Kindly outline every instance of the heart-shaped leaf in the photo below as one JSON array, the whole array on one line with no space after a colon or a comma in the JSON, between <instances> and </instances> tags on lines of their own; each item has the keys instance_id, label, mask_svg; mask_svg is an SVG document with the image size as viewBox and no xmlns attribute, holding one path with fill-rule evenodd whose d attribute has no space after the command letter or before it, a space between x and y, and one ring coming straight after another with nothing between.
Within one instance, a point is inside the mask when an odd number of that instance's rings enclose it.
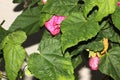
<instances>
[{"instance_id":1,"label":"heart-shaped leaf","mask_svg":"<svg viewBox=\"0 0 120 80\"><path fill-rule=\"evenodd\" d=\"M81 41L85 41L92 38L93 37L99 32L100 28L98 24L95 20L95 19L86 20L83 16L82 13L74 13L72 14L64 20L61 26L62 36L61 40L62 46L63 51L64 51L68 48L72 46L76 45Z\"/></svg>"},{"instance_id":2,"label":"heart-shaped leaf","mask_svg":"<svg viewBox=\"0 0 120 80\"><path fill-rule=\"evenodd\" d=\"M52 80L74 80L73 71L73 69L70 56L69 55L63 56L61 49L60 40L58 37L59 36L52 38L54 37L50 36L50 33L48 38L48 35L44 35L44 36L40 44L39 50L40 52L41 53L37 54L36 53L31 55L28 61L28 65L29 69L35 76L36 77L42 80L49 80L47 79Z\"/></svg>"},{"instance_id":3,"label":"heart-shaped leaf","mask_svg":"<svg viewBox=\"0 0 120 80\"><path fill-rule=\"evenodd\" d=\"M26 37L25 33L22 31L16 31L18 32L14 32L5 37L3 41L2 42L2 46L4 54L5 64L5 68L7 76L9 79L10 80L16 80L17 76L18 76L18 72L20 69L24 61L26 54L26 53L22 46L20 45L25 41Z\"/></svg>"},{"instance_id":4,"label":"heart-shaped leaf","mask_svg":"<svg viewBox=\"0 0 120 80\"><path fill-rule=\"evenodd\" d=\"M116 47L112 48L112 49L107 52L109 53L107 53L101 58L99 66L99 70L103 73L109 75L115 79L113 80L119 80L120 78L120 74L119 76L120 70L120 53L119 55L120 51L120 47Z\"/></svg>"},{"instance_id":5,"label":"heart-shaped leaf","mask_svg":"<svg viewBox=\"0 0 120 80\"><path fill-rule=\"evenodd\" d=\"M99 21L101 21L103 17L105 17L110 14L114 13L114 12L116 8L116 6L117 0L85 0L84 14L86 18L87 16L92 9L96 6L98 7L98 11L96 15L96 19Z\"/></svg>"}]
</instances>

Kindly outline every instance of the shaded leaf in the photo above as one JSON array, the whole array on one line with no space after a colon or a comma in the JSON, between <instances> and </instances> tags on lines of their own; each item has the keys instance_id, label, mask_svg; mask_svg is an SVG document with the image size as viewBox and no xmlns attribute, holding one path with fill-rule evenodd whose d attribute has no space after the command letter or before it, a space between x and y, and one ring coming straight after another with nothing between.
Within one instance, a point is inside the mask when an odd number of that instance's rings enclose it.
<instances>
[{"instance_id":1,"label":"shaded leaf","mask_svg":"<svg viewBox=\"0 0 120 80\"><path fill-rule=\"evenodd\" d=\"M24 2L24 0L13 0L13 3L19 3Z\"/></svg>"},{"instance_id":2,"label":"shaded leaf","mask_svg":"<svg viewBox=\"0 0 120 80\"><path fill-rule=\"evenodd\" d=\"M110 14L114 13L114 12L116 8L116 6L117 0L85 0L84 14L86 18L87 16L92 9L96 6L98 7L98 11L96 15L96 19L99 21L101 21L103 17L105 17Z\"/></svg>"},{"instance_id":3,"label":"shaded leaf","mask_svg":"<svg viewBox=\"0 0 120 80\"><path fill-rule=\"evenodd\" d=\"M76 48L75 46L75 48L71 53L70 52L71 56L75 56L79 54L84 50L87 49L86 46L87 48L86 44L80 44L79 46L78 44ZM72 48L71 46L70 50Z\"/></svg>"},{"instance_id":4,"label":"shaded leaf","mask_svg":"<svg viewBox=\"0 0 120 80\"><path fill-rule=\"evenodd\" d=\"M40 17L39 19L40 15L40 10L42 10L38 7L34 7L36 8L30 8L29 10L29 8L23 12L23 13L18 16L12 24L9 29L11 31L22 30L26 32L27 34L31 34L38 31L40 27L39 25L39 21Z\"/></svg>"},{"instance_id":5,"label":"shaded leaf","mask_svg":"<svg viewBox=\"0 0 120 80\"><path fill-rule=\"evenodd\" d=\"M72 60L72 64L74 68L75 69L82 61L82 59L80 55L78 55L78 56L73 58Z\"/></svg>"},{"instance_id":6,"label":"shaded leaf","mask_svg":"<svg viewBox=\"0 0 120 80\"><path fill-rule=\"evenodd\" d=\"M5 66L6 73L9 80L16 80L17 76L18 76L18 72L20 69L24 61L26 54L26 53L22 46L20 45L25 41L26 37L25 33L21 31L16 31L18 32L14 32L5 37L5 38L2 43L3 53L4 51Z\"/></svg>"},{"instance_id":7,"label":"shaded leaf","mask_svg":"<svg viewBox=\"0 0 120 80\"><path fill-rule=\"evenodd\" d=\"M100 28L97 22L93 19L87 20L89 21L85 20L85 19L81 13L73 13L73 14L66 18L66 20L64 20L61 26L62 35L61 42L63 51L64 51L68 48L70 47L78 44L78 42L83 41L85 41L92 38L92 37L96 36L100 29Z\"/></svg>"},{"instance_id":8,"label":"shaded leaf","mask_svg":"<svg viewBox=\"0 0 120 80\"><path fill-rule=\"evenodd\" d=\"M120 30L120 21L119 23L120 19L120 15L119 17L120 12L120 8L118 7L115 12L116 13L112 14L112 20L116 28Z\"/></svg>"},{"instance_id":9,"label":"shaded leaf","mask_svg":"<svg viewBox=\"0 0 120 80\"><path fill-rule=\"evenodd\" d=\"M4 29L0 26L0 50L2 48L1 43L4 38L9 32Z\"/></svg>"},{"instance_id":10,"label":"shaded leaf","mask_svg":"<svg viewBox=\"0 0 120 80\"><path fill-rule=\"evenodd\" d=\"M104 46L103 47L103 42L101 41L96 41L89 43L86 45L88 47L85 47L91 51L93 51L98 52L102 50Z\"/></svg>"},{"instance_id":11,"label":"shaded leaf","mask_svg":"<svg viewBox=\"0 0 120 80\"><path fill-rule=\"evenodd\" d=\"M107 52L109 53L107 53L101 58L99 66L99 70L103 73L112 77L113 78L115 79L113 80L119 80L120 78L120 74L119 76L120 70L120 53L119 55L120 51L120 47L116 47L112 48L112 49Z\"/></svg>"},{"instance_id":12,"label":"shaded leaf","mask_svg":"<svg viewBox=\"0 0 120 80\"><path fill-rule=\"evenodd\" d=\"M117 34L117 30L116 32L112 26L110 26L107 28L102 30L99 34L100 37L105 37L112 41L113 42L115 42L120 43L120 36L118 32Z\"/></svg>"}]
</instances>

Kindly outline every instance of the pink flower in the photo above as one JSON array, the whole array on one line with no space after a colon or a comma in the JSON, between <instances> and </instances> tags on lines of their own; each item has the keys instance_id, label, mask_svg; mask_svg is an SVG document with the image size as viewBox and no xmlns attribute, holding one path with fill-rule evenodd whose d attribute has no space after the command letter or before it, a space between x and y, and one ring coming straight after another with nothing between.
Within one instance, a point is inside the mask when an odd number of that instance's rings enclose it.
<instances>
[{"instance_id":1,"label":"pink flower","mask_svg":"<svg viewBox=\"0 0 120 80\"><path fill-rule=\"evenodd\" d=\"M45 4L46 4L47 0L42 0L42 3Z\"/></svg>"},{"instance_id":2,"label":"pink flower","mask_svg":"<svg viewBox=\"0 0 120 80\"><path fill-rule=\"evenodd\" d=\"M98 56L94 57L91 57L89 60L89 65L92 70L98 70L98 66L100 59L99 60Z\"/></svg>"},{"instance_id":3,"label":"pink flower","mask_svg":"<svg viewBox=\"0 0 120 80\"><path fill-rule=\"evenodd\" d=\"M52 35L56 35L60 33L60 25L62 21L67 17L63 16L56 16L54 15L50 20L45 23L45 27L49 30Z\"/></svg>"},{"instance_id":4,"label":"pink flower","mask_svg":"<svg viewBox=\"0 0 120 80\"><path fill-rule=\"evenodd\" d=\"M120 2L119 2L117 4L120 8Z\"/></svg>"}]
</instances>

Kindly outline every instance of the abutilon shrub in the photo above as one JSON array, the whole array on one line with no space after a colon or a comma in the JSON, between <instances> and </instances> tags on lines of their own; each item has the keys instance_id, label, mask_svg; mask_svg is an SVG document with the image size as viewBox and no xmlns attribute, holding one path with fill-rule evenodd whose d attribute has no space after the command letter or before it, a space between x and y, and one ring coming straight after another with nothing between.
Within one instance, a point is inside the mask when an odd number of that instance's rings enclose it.
<instances>
[{"instance_id":1,"label":"abutilon shrub","mask_svg":"<svg viewBox=\"0 0 120 80\"><path fill-rule=\"evenodd\" d=\"M14 3L27 3L27 7L25 7L22 13L17 17L8 30L6 30L2 28L2 23L0 26L0 52L3 57L5 64L5 70L7 79L12 80L22 79L21 78L25 72L26 75L32 75L38 79L43 80L78 80L78 75L73 71L77 68L78 68L82 61L81 54L85 54L84 55L88 54L90 55L86 57L89 58L89 63L88 63L92 71L93 70L98 70L102 73L113 78L115 80L120 80L120 39L120 16L119 18L120 10L120 0L29 0L31 1L25 0L27 1L21 0L13 0ZM23 44L26 40L28 36L39 31L43 29L44 27L42 38L40 42L39 43L38 52L35 52L28 56L23 46ZM27 59L27 69L20 71L21 67L25 59ZM4 77L1 72L0 77Z\"/></svg>"}]
</instances>

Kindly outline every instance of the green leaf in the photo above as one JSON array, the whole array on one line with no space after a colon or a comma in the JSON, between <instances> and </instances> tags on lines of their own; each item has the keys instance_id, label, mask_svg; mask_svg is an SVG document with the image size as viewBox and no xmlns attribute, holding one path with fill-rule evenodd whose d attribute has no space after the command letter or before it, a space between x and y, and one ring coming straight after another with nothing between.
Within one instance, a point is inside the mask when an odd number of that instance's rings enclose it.
<instances>
[{"instance_id":1,"label":"green leaf","mask_svg":"<svg viewBox=\"0 0 120 80\"><path fill-rule=\"evenodd\" d=\"M48 80L46 79L53 80L74 80L74 78L72 74L73 74L73 69L69 58L65 58L60 56L56 54L57 55L53 54L45 54L47 55L43 54L32 54L29 59L29 62L28 63L30 71L36 76L34 77L36 77L43 80ZM38 64L35 64L36 63Z\"/></svg>"},{"instance_id":2,"label":"green leaf","mask_svg":"<svg viewBox=\"0 0 120 80\"><path fill-rule=\"evenodd\" d=\"M65 19L67 20L64 20L61 26L62 36L61 40L62 46L63 51L64 51L68 48L70 47L78 44L78 42L83 41L85 41L92 38L92 37L96 36L100 29L100 28L97 22L93 18L87 21L86 19L85 21L85 19L81 13L74 13L72 14Z\"/></svg>"},{"instance_id":3,"label":"green leaf","mask_svg":"<svg viewBox=\"0 0 120 80\"><path fill-rule=\"evenodd\" d=\"M6 45L7 44L21 45L26 39L27 38L25 33L22 31L18 31L14 32L5 37L3 41L2 42L2 47L3 49Z\"/></svg>"},{"instance_id":4,"label":"green leaf","mask_svg":"<svg viewBox=\"0 0 120 80\"><path fill-rule=\"evenodd\" d=\"M40 53L44 54L48 53L47 54L49 53L52 54L50 53L54 54L59 53L60 55L61 56L62 56L61 49L60 50L61 46L60 41L56 39L59 37L53 38L49 33L50 37L48 37L45 36L47 36L49 35L43 36L46 37L46 38L43 38L41 42L40 43L39 49Z\"/></svg>"},{"instance_id":5,"label":"green leaf","mask_svg":"<svg viewBox=\"0 0 120 80\"><path fill-rule=\"evenodd\" d=\"M9 79L10 80L16 80L17 75L18 77L18 72L22 66L23 63L26 55L25 53L26 53L24 49L22 49L24 48L19 45L15 45L9 44L7 45L6 46L3 50L4 52L5 66L5 68L7 75Z\"/></svg>"},{"instance_id":6,"label":"green leaf","mask_svg":"<svg viewBox=\"0 0 120 80\"><path fill-rule=\"evenodd\" d=\"M13 3L20 3L26 1L24 0L13 0Z\"/></svg>"},{"instance_id":7,"label":"green leaf","mask_svg":"<svg viewBox=\"0 0 120 80\"><path fill-rule=\"evenodd\" d=\"M89 49L91 51L96 51L97 52L102 50L104 46L103 47L103 42L101 41L94 41L92 42L87 44L87 49Z\"/></svg>"},{"instance_id":8,"label":"green leaf","mask_svg":"<svg viewBox=\"0 0 120 80\"><path fill-rule=\"evenodd\" d=\"M70 56L75 56L79 54L84 50L86 49L86 44L79 44L81 45L77 45L77 48L75 45L75 49L70 53L72 55ZM72 47L68 49L74 48Z\"/></svg>"},{"instance_id":9,"label":"green leaf","mask_svg":"<svg viewBox=\"0 0 120 80\"><path fill-rule=\"evenodd\" d=\"M28 67L32 74L33 73L35 76L36 77L42 80L49 80L47 79L52 80L74 80L73 71L73 69L70 56L66 55L67 56L63 56L61 49L61 47L60 42L58 37L47 37L47 35L45 40L45 36L44 35L44 40L41 41L39 49L41 53L40 54L36 54L36 53L31 55L29 58L28 63Z\"/></svg>"},{"instance_id":10,"label":"green leaf","mask_svg":"<svg viewBox=\"0 0 120 80\"><path fill-rule=\"evenodd\" d=\"M112 16L112 20L116 28L120 30L120 21L119 23L120 19L120 15L119 17L120 12L120 8L118 7L115 12Z\"/></svg>"},{"instance_id":11,"label":"green leaf","mask_svg":"<svg viewBox=\"0 0 120 80\"><path fill-rule=\"evenodd\" d=\"M48 4L45 4L42 10L42 12L47 12L52 14L63 15L68 15L73 9L74 11L74 7L76 7L78 2L78 0L56 0L58 1L54 0L48 0L47 3Z\"/></svg>"},{"instance_id":12,"label":"green leaf","mask_svg":"<svg viewBox=\"0 0 120 80\"><path fill-rule=\"evenodd\" d=\"M116 32L112 26L110 26L107 28L102 30L99 34L100 37L105 37L112 41L113 42L115 42L120 43L120 34L118 32L117 34L117 30Z\"/></svg>"},{"instance_id":13,"label":"green leaf","mask_svg":"<svg viewBox=\"0 0 120 80\"><path fill-rule=\"evenodd\" d=\"M105 17L110 14L114 13L114 12L116 8L117 0L85 0L84 14L86 18L87 16L94 7L97 6L98 7L98 11L96 15L96 19L99 21L101 21L103 17Z\"/></svg>"},{"instance_id":14,"label":"green leaf","mask_svg":"<svg viewBox=\"0 0 120 80\"><path fill-rule=\"evenodd\" d=\"M12 24L9 29L11 32L18 30L22 30L26 32L27 34L31 34L38 31L40 27L39 26L39 21L40 17L39 19L40 15L40 10L42 10L38 7L34 7L36 8L30 8L29 10L29 8L22 13L22 14L18 16Z\"/></svg>"},{"instance_id":15,"label":"green leaf","mask_svg":"<svg viewBox=\"0 0 120 80\"><path fill-rule=\"evenodd\" d=\"M27 2L28 6L28 8L36 7L38 3L40 0L27 0L24 2ZM40 7L41 10L43 6L43 5L38 6ZM39 9L38 13L40 11Z\"/></svg>"},{"instance_id":16,"label":"green leaf","mask_svg":"<svg viewBox=\"0 0 120 80\"><path fill-rule=\"evenodd\" d=\"M108 53L107 53L101 58L99 66L99 70L103 73L112 77L113 78L115 79L113 80L119 80L120 78L120 74L119 76L120 70L120 53L119 55L120 51L120 47L115 47L110 50L109 51Z\"/></svg>"},{"instance_id":17,"label":"green leaf","mask_svg":"<svg viewBox=\"0 0 120 80\"><path fill-rule=\"evenodd\" d=\"M0 50L2 48L1 43L4 38L8 33L8 31L7 31L0 26Z\"/></svg>"},{"instance_id":18,"label":"green leaf","mask_svg":"<svg viewBox=\"0 0 120 80\"><path fill-rule=\"evenodd\" d=\"M45 23L45 22L49 20L49 19L53 16L47 13L41 13L40 18L40 23L39 21L41 28Z\"/></svg>"},{"instance_id":19,"label":"green leaf","mask_svg":"<svg viewBox=\"0 0 120 80\"><path fill-rule=\"evenodd\" d=\"M115 42L109 44L111 45L109 46L114 47L119 47L120 45L119 43L113 43Z\"/></svg>"},{"instance_id":20,"label":"green leaf","mask_svg":"<svg viewBox=\"0 0 120 80\"><path fill-rule=\"evenodd\" d=\"M79 55L76 57L72 58L72 64L74 68L75 69L82 61L82 59L80 55Z\"/></svg>"},{"instance_id":21,"label":"green leaf","mask_svg":"<svg viewBox=\"0 0 120 80\"><path fill-rule=\"evenodd\" d=\"M22 46L20 45L25 41L26 37L25 33L21 31L16 31L18 32L14 32L5 37L5 38L2 43L3 53L4 51L5 66L6 73L8 77L9 80L16 80L17 75L18 77L18 72L20 69L24 61L26 54L26 53Z\"/></svg>"}]
</instances>

